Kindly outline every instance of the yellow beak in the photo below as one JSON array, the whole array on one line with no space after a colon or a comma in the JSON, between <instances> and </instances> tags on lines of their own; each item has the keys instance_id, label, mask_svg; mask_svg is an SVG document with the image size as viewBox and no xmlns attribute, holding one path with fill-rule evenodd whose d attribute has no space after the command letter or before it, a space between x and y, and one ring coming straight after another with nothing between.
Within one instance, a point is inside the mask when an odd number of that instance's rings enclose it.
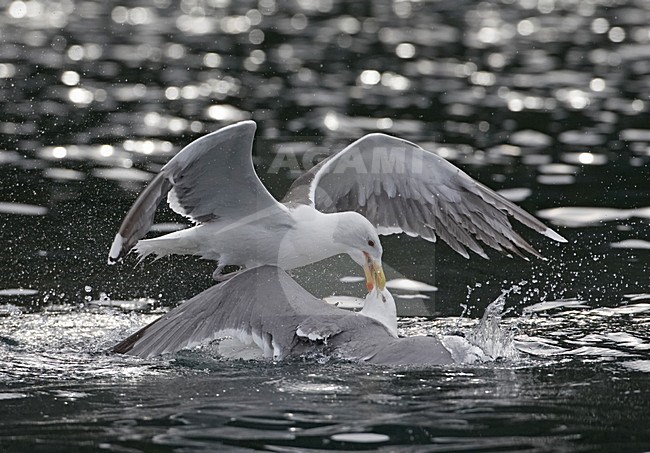
<instances>
[{"instance_id":1,"label":"yellow beak","mask_svg":"<svg viewBox=\"0 0 650 453\"><path fill-rule=\"evenodd\" d=\"M363 267L365 275L367 288L370 293L374 288L378 288L382 291L384 290L386 283L384 272L381 264L373 260L370 255L364 252L366 260Z\"/></svg>"}]
</instances>

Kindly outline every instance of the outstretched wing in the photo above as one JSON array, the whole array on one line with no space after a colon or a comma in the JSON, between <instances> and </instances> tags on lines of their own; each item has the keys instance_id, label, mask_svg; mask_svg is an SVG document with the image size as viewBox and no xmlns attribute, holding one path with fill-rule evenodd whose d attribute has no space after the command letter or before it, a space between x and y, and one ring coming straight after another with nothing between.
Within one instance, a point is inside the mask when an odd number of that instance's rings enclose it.
<instances>
[{"instance_id":1,"label":"outstretched wing","mask_svg":"<svg viewBox=\"0 0 650 453\"><path fill-rule=\"evenodd\" d=\"M499 251L510 252L524 257L523 251L539 257L538 252L514 231L509 221L509 216L538 232L562 243L566 240L525 211L474 179L441 157L405 140L375 132L363 137L308 171L294 182L283 202L311 204L322 212L356 211L368 218L377 228L380 234L404 233L434 242L438 235L457 252L469 258L466 247L483 257L487 257L479 241Z\"/></svg>"},{"instance_id":2,"label":"outstretched wing","mask_svg":"<svg viewBox=\"0 0 650 453\"><path fill-rule=\"evenodd\" d=\"M147 233L153 222L155 212L162 199L166 196L170 207L176 212L196 222L202 223L221 218L238 219L267 210L284 209L264 187L255 172L252 160L252 147L256 126L253 121L243 121L220 129L196 140L188 145L169 161L136 200L124 219L111 247L108 260L109 264L121 260L141 238Z\"/></svg>"},{"instance_id":3,"label":"outstretched wing","mask_svg":"<svg viewBox=\"0 0 650 453\"><path fill-rule=\"evenodd\" d=\"M299 354L310 348L310 341L324 340L342 331L372 326L385 337L390 338L381 325L371 319L332 307L316 298L300 286L281 269L273 266L261 266L244 271L226 282L214 286L187 301L113 347L112 352L131 354L145 358L164 353L172 353L204 342L229 336L237 338L246 343L255 343L264 353L265 357L278 359Z\"/></svg>"},{"instance_id":4,"label":"outstretched wing","mask_svg":"<svg viewBox=\"0 0 650 453\"><path fill-rule=\"evenodd\" d=\"M146 358L165 353L171 353L215 339L233 336L245 344L256 344L263 352L264 357L279 360L319 351L349 360L357 360L386 365L414 364L431 365L454 363L450 353L436 337L394 338L382 323L369 317L330 306L309 293L278 267L262 266L244 271L226 282L212 287L182 304L113 347L112 352L133 355Z\"/></svg>"}]
</instances>

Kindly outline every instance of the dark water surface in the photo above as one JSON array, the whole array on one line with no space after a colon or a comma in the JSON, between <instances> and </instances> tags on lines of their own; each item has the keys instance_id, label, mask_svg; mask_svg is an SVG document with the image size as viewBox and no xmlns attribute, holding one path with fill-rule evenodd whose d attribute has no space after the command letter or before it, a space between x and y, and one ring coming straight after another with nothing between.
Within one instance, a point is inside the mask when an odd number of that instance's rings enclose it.
<instances>
[{"instance_id":1,"label":"dark water surface","mask_svg":"<svg viewBox=\"0 0 650 453\"><path fill-rule=\"evenodd\" d=\"M364 450L405 451L650 451L650 240L650 4L643 1L506 0L499 2L298 0L294 1L160 0L124 2L0 0L0 266L0 451L201 451L261 449L276 451ZM404 335L462 332L485 350L484 362L444 369L385 369L312 357L290 363L225 362L211 357L210 348L149 361L106 355L105 349L180 301L210 286L214 264L179 256L136 267L134 257L119 266L105 266L107 251L123 215L151 176L186 143L225 124L250 117L258 122L255 156L261 178L278 197L298 174L323 156L374 130L413 140L438 153L548 222L570 241L563 246L521 230L549 260L529 263L492 254L490 260L457 257L446 245L395 237L383 239L388 279L404 277L437 286L438 292L394 289ZM363 295L363 284L339 281L360 271L345 257L296 271L298 280L317 295ZM506 314L478 323L488 304L506 290ZM183 220L164 209L157 219L159 232L180 228Z\"/></svg>"}]
</instances>

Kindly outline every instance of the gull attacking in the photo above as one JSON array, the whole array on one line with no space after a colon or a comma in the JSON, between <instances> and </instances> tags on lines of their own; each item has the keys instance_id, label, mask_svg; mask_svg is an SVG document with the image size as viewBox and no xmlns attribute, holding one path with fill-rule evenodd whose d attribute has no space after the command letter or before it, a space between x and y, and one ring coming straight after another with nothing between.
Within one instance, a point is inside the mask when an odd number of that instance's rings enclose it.
<instances>
[{"instance_id":1,"label":"gull attacking","mask_svg":"<svg viewBox=\"0 0 650 453\"><path fill-rule=\"evenodd\" d=\"M266 189L255 172L252 160L252 149L256 125L254 121L243 121L220 129L189 144L167 163L136 200L124 219L111 247L107 262L116 263L134 248L142 258L149 255L190 254L219 262L213 275L218 280L225 265L236 265L248 268L269 264L287 270L313 263L338 254L347 254L364 269L368 290L385 288L385 279L382 266L382 247L378 235L404 233L433 241L440 236L453 250L468 258L468 249L485 258L484 245L508 254L541 256L510 226L510 217L556 241L567 242L564 238L519 207L470 177L445 159L406 140L379 133L366 135L318 164L295 181L282 201L277 201ZM156 209L165 196L172 210L196 222L193 227L150 239L142 239L152 226Z\"/></svg>"}]
</instances>

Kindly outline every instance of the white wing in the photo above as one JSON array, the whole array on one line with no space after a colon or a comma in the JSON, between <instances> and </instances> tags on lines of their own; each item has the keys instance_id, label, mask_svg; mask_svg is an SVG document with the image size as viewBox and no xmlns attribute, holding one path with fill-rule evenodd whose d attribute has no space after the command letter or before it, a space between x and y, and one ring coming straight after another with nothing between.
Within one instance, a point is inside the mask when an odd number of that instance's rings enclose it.
<instances>
[{"instance_id":1,"label":"white wing","mask_svg":"<svg viewBox=\"0 0 650 453\"><path fill-rule=\"evenodd\" d=\"M136 200L124 219L109 253L109 264L118 261L125 256L138 241L147 233L153 222L155 211L166 194L169 205L176 212L196 222L202 223L221 218L236 220L252 214L285 208L277 202L262 184L255 172L252 160L252 147L256 126L253 121L244 121L223 128L196 140L188 145L169 161Z\"/></svg>"},{"instance_id":2,"label":"white wing","mask_svg":"<svg viewBox=\"0 0 650 453\"><path fill-rule=\"evenodd\" d=\"M283 201L310 204L323 212L356 211L368 218L377 228L380 234L404 233L433 241L439 236L461 255L469 257L466 247L483 257L487 257L479 241L497 250L522 255L522 250L538 257L538 252L513 230L508 218L512 217L527 226L557 241L566 242L566 240L525 211L475 180L446 160L408 141L375 132L363 137L319 164L296 180Z\"/></svg>"}]
</instances>

